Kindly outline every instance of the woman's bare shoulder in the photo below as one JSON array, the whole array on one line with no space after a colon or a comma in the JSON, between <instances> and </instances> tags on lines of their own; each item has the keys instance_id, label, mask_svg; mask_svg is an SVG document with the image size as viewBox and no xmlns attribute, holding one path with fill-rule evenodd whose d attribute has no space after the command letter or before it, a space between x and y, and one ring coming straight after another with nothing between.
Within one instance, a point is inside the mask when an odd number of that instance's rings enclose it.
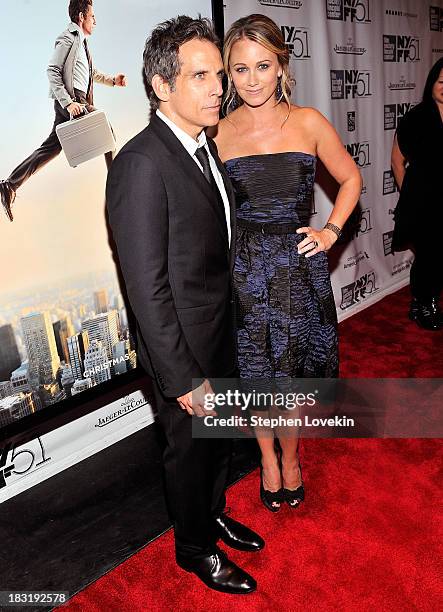
<instances>
[{"instance_id":1,"label":"woman's bare shoulder","mask_svg":"<svg viewBox=\"0 0 443 612\"><path fill-rule=\"evenodd\" d=\"M307 124L317 123L325 120L324 115L317 109L313 107L303 106L291 105L291 111L290 116L295 120L300 121Z\"/></svg>"},{"instance_id":2,"label":"woman's bare shoulder","mask_svg":"<svg viewBox=\"0 0 443 612\"><path fill-rule=\"evenodd\" d=\"M227 139L231 139L232 135L236 128L231 119L231 113L228 120L226 117L221 119L217 125L207 129L207 134L216 141L217 145Z\"/></svg>"}]
</instances>

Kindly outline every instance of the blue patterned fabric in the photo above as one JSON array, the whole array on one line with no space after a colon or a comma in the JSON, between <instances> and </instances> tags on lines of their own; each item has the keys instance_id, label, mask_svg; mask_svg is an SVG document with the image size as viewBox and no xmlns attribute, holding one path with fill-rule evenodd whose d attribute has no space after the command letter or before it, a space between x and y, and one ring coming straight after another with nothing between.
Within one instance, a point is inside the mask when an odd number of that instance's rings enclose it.
<instances>
[{"instance_id":1,"label":"blue patterned fabric","mask_svg":"<svg viewBox=\"0 0 443 612\"><path fill-rule=\"evenodd\" d=\"M308 259L297 253L297 244L304 238L304 234L265 234L245 228L238 228L234 282L237 302L239 369L241 378L316 377L338 377L337 318L330 280L327 257L323 251ZM237 219L262 223L294 223L297 228L309 224L316 163L316 157L300 152L254 155L228 160L225 165L236 192Z\"/></svg>"}]
</instances>

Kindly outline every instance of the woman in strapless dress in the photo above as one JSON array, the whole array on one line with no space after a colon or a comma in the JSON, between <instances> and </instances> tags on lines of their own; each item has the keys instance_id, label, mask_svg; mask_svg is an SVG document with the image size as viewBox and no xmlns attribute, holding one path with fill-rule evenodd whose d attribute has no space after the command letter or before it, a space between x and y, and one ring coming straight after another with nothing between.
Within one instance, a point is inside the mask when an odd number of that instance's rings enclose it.
<instances>
[{"instance_id":1,"label":"woman in strapless dress","mask_svg":"<svg viewBox=\"0 0 443 612\"><path fill-rule=\"evenodd\" d=\"M229 174L236 193L237 213L237 245L234 278L238 317L238 358L241 379L262 380L313 377L338 377L337 322L326 253L337 239L343 226L356 204L361 190L360 173L330 123L317 110L290 105L289 54L278 26L265 15L251 15L234 22L225 37L224 63L229 83L224 102L225 118L220 122L215 139L220 156ZM291 507L297 507L305 497L298 453L298 434L260 428L255 431L262 454L260 495L264 506L275 513L285 500ZM316 163L318 157L341 186L328 222L322 230L309 227Z\"/></svg>"}]
</instances>

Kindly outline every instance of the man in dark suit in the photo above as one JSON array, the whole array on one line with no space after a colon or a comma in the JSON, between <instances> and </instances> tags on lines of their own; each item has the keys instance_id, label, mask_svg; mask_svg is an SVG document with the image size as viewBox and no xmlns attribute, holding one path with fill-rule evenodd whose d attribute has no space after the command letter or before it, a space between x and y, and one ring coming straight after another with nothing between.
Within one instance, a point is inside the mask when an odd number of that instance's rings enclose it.
<instances>
[{"instance_id":1,"label":"man in dark suit","mask_svg":"<svg viewBox=\"0 0 443 612\"><path fill-rule=\"evenodd\" d=\"M149 125L124 146L112 164L107 184L107 208L130 303L137 321L138 353L141 363L152 377L159 419L168 440L164 458L168 498L174 521L177 563L185 570L193 572L209 587L228 593L247 593L257 588L254 579L232 562L215 544L220 537L230 547L251 551L262 549L264 542L258 535L225 514L225 489L230 457L230 440L192 438L192 416L201 417L209 413L204 406L204 394L212 391L209 379L236 376L236 349L231 278L235 243L233 190L212 141L206 138L204 128L217 124L222 93L223 66L215 35L208 20L181 16L159 25L147 40L144 53L144 68L152 113Z\"/></svg>"}]
</instances>

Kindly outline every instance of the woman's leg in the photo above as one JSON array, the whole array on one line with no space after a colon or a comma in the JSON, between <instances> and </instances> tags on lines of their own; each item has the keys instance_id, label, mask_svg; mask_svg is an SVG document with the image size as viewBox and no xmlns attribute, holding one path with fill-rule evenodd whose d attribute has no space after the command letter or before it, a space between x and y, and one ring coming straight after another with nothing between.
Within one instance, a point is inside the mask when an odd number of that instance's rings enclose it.
<instances>
[{"instance_id":1,"label":"woman's leg","mask_svg":"<svg viewBox=\"0 0 443 612\"><path fill-rule=\"evenodd\" d=\"M276 492L282 487L281 477L277 453L276 454L274 443L274 436L257 434L257 439L261 452L261 460L263 471L262 477L264 489L269 491Z\"/></svg>"},{"instance_id":2,"label":"woman's leg","mask_svg":"<svg viewBox=\"0 0 443 612\"><path fill-rule=\"evenodd\" d=\"M299 437L290 437L283 435L279 438L279 442L282 449L282 475L283 487L290 490L296 490L302 483L302 479L300 469L298 451Z\"/></svg>"}]
</instances>

